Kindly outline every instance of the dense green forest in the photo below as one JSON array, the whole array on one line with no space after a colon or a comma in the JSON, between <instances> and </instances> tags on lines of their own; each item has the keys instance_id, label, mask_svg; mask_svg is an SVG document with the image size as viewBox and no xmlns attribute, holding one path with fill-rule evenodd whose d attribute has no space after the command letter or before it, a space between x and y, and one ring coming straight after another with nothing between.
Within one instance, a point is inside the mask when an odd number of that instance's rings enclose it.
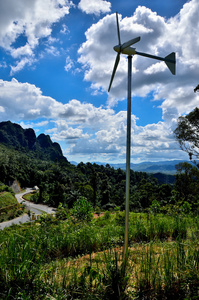
<instances>
[{"instance_id":1,"label":"dense green forest","mask_svg":"<svg viewBox=\"0 0 199 300\"><path fill-rule=\"evenodd\" d=\"M5 184L9 185L9 182L16 178L22 187L28 187L39 186L39 193L35 194L32 200L36 202L42 202L50 205L56 207L61 203L69 208L71 208L76 200L81 197L86 198L96 210L97 207L104 210L113 209L118 206L123 211L125 200L125 172L120 169L115 169L108 164L106 166L88 163L80 163L76 166L70 164L60 151L55 156L54 147L62 149L58 144L54 145L48 136L42 135L43 142L34 147L29 147L30 141L27 137L29 133L18 125L10 122L2 122L0 128L0 138L6 131L6 139L2 140L0 147L0 181ZM135 172L131 169L130 180L130 210L137 212L152 210L158 212L168 212L172 210L181 211L192 211L197 213L199 204L199 183L198 185L199 172L197 167L187 163L182 163L177 166L177 171L174 184L159 184L157 178L144 172ZM34 144L39 140L35 137ZM20 141L24 142L19 146ZM31 129L31 135L34 136ZM42 151L37 150L42 148ZM54 153L52 158L52 152ZM18 132L19 127L21 128Z\"/></svg>"},{"instance_id":2,"label":"dense green forest","mask_svg":"<svg viewBox=\"0 0 199 300\"><path fill-rule=\"evenodd\" d=\"M64 160L56 161L42 160L33 156L31 152L27 153L22 152L9 148L4 145L0 145L0 181L7 184L14 179L17 179L22 187L32 187L36 185L40 188L39 193L34 197L36 202L43 202L56 207L61 203L71 208L76 200L81 196L86 198L91 202L92 206L102 208L106 210L118 206L123 210L125 198L125 172L120 169L116 170L108 165L104 166L90 163L85 164L81 163L75 166ZM197 212L198 208L198 200L199 190L198 181L199 173L197 168L187 163L178 166L178 170L174 185L164 184L158 184L158 180L148 173L131 171L130 211L142 211L150 208L157 211L167 212L175 207L177 211L181 209Z\"/></svg>"}]
</instances>

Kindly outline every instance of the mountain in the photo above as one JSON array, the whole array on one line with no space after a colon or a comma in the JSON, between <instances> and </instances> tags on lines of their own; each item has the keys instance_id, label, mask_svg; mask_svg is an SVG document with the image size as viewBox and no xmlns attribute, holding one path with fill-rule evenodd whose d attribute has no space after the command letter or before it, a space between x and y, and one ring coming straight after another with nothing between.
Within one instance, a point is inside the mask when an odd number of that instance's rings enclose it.
<instances>
[{"instance_id":1,"label":"mountain","mask_svg":"<svg viewBox=\"0 0 199 300\"><path fill-rule=\"evenodd\" d=\"M184 163L185 161L183 160L170 160L172 161L168 161L150 162L145 162L138 164L131 164L131 168L135 171L141 171L149 173L160 173L169 174L173 175L176 174L176 166L180 163ZM192 164L192 162L191 161L187 161L188 163Z\"/></svg>"},{"instance_id":2,"label":"mountain","mask_svg":"<svg viewBox=\"0 0 199 300\"><path fill-rule=\"evenodd\" d=\"M153 174L160 173L171 175L174 175L176 172L176 166L177 164L185 162L184 160L171 160L173 161L169 161L149 162L144 162L136 164L131 163L131 168L133 171L144 172ZM124 163L120 163L116 164L110 163L109 165L114 168L116 169L121 168L119 169L125 170L126 168L126 164ZM107 165L107 163L99 162L92 162L94 163L105 166ZM77 163L73 161L72 164L77 165ZM187 161L188 162L191 164L193 163L191 161Z\"/></svg>"},{"instance_id":3,"label":"mountain","mask_svg":"<svg viewBox=\"0 0 199 300\"><path fill-rule=\"evenodd\" d=\"M148 173L158 173L171 174L175 174L176 172L176 168L175 166L180 163L185 162L181 160L171 160L173 161L168 161L150 162L145 162L138 164L132 164L132 166L131 166L134 171L139 171L141 170Z\"/></svg>"},{"instance_id":4,"label":"mountain","mask_svg":"<svg viewBox=\"0 0 199 300\"><path fill-rule=\"evenodd\" d=\"M9 121L5 122L0 122L0 143L1 143L9 147L12 147L17 150L24 152L32 152L35 156L39 158L53 161L62 159L65 160L67 159L63 155L60 145L58 143L52 142L49 135L41 134L37 137L33 129L29 128L30 129L24 129L18 124L13 123Z\"/></svg>"}]
</instances>

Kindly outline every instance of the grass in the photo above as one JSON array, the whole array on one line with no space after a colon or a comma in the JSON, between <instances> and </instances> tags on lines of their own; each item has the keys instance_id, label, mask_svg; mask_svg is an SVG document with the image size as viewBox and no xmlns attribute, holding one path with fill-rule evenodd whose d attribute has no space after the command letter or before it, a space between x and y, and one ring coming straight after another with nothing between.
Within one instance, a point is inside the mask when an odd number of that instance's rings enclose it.
<instances>
[{"instance_id":1,"label":"grass","mask_svg":"<svg viewBox=\"0 0 199 300\"><path fill-rule=\"evenodd\" d=\"M24 211L24 207L18 203L17 199L15 197L12 193L5 191L0 193L0 222L5 222L3 221L11 220L16 217L20 216Z\"/></svg>"},{"instance_id":2,"label":"grass","mask_svg":"<svg viewBox=\"0 0 199 300\"><path fill-rule=\"evenodd\" d=\"M173 216L138 214L131 213L129 227L129 251L127 260L123 262L122 251L124 228L122 211L115 214L94 219L90 222L75 222L71 219L60 221L50 218L37 223L10 227L0 232L0 298L5 299L175 299L197 299L199 291L199 245L198 241L199 231L199 218L188 216Z\"/></svg>"},{"instance_id":3,"label":"grass","mask_svg":"<svg viewBox=\"0 0 199 300\"><path fill-rule=\"evenodd\" d=\"M135 288L137 296L141 299L183 299L196 299L199 295L199 249L198 245L192 243L188 244L180 240L175 243L164 244L159 246L152 244L147 245L143 250L140 256L139 261L136 267L136 275Z\"/></svg>"},{"instance_id":4,"label":"grass","mask_svg":"<svg viewBox=\"0 0 199 300\"><path fill-rule=\"evenodd\" d=\"M4 191L5 192L0 192L0 209L8 206L15 205L18 203L17 200L14 195L13 196L10 192Z\"/></svg>"},{"instance_id":5,"label":"grass","mask_svg":"<svg viewBox=\"0 0 199 300\"><path fill-rule=\"evenodd\" d=\"M28 201L31 201L31 197L37 192L33 191L35 192L28 193L23 195L23 198Z\"/></svg>"}]
</instances>

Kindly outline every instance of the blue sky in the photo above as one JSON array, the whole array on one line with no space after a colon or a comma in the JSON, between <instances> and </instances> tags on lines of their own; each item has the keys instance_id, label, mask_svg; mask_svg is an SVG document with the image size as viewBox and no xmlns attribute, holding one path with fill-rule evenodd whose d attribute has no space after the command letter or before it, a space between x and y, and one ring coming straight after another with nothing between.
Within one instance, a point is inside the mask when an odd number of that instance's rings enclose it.
<instances>
[{"instance_id":1,"label":"blue sky","mask_svg":"<svg viewBox=\"0 0 199 300\"><path fill-rule=\"evenodd\" d=\"M164 57L172 52L176 52L177 64L176 76L172 75L164 63L143 57L134 56L132 72L132 163L189 158L179 147L173 135L177 119L181 115L186 115L199 104L199 93L193 93L194 88L199 82L199 0L168 0L163 2L158 0L111 1L97 0L76 0L72 1L62 0L0 0L0 122L9 120L19 124L24 128L33 128L38 136L41 133L49 134L52 140L58 142L68 160L78 162L97 161L112 163L125 162L126 142L126 104L127 82L127 60L125 55L121 55L120 63L110 93L107 92L116 54L112 48L117 44L116 19L115 12L118 10L122 43L139 35L142 40L133 46L139 51Z\"/></svg>"}]
</instances>

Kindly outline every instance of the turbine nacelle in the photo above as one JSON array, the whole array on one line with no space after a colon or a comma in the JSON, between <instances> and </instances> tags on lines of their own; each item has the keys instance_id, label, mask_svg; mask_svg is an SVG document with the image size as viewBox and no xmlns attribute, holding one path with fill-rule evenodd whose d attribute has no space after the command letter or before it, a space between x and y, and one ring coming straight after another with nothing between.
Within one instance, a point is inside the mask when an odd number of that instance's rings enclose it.
<instances>
[{"instance_id":1,"label":"turbine nacelle","mask_svg":"<svg viewBox=\"0 0 199 300\"><path fill-rule=\"evenodd\" d=\"M125 48L122 52L122 54L131 55L135 55L136 53L136 49L131 47L129 47Z\"/></svg>"},{"instance_id":2,"label":"turbine nacelle","mask_svg":"<svg viewBox=\"0 0 199 300\"><path fill-rule=\"evenodd\" d=\"M135 49L136 50L137 49L130 47L128 47L121 49L122 48L121 45L118 45L112 48L116 51L116 52L120 54L120 53L128 55L135 55L136 53Z\"/></svg>"}]
</instances>

